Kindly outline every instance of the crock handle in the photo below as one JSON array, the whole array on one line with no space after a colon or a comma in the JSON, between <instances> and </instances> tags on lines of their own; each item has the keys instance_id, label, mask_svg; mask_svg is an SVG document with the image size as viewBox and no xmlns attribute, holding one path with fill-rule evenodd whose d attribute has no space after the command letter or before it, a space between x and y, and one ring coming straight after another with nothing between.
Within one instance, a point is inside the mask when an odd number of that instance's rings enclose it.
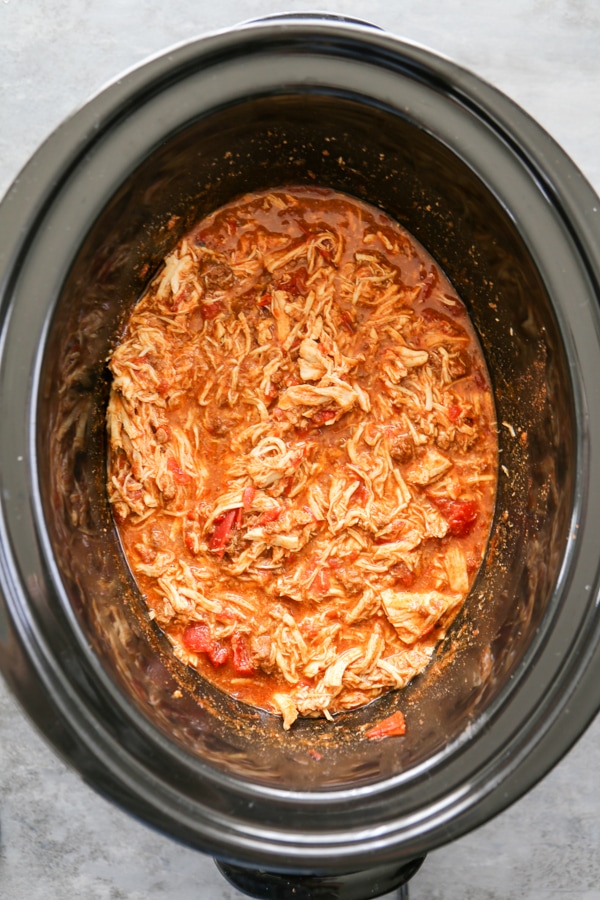
<instances>
[{"instance_id":1,"label":"crock handle","mask_svg":"<svg viewBox=\"0 0 600 900\"><path fill-rule=\"evenodd\" d=\"M247 868L215 859L218 868L227 881L244 894L257 900L371 900L397 890L397 900L408 900L408 882L418 870L424 861L423 857L408 862L396 863L356 872L333 875L316 875L284 874Z\"/></svg>"}]
</instances>

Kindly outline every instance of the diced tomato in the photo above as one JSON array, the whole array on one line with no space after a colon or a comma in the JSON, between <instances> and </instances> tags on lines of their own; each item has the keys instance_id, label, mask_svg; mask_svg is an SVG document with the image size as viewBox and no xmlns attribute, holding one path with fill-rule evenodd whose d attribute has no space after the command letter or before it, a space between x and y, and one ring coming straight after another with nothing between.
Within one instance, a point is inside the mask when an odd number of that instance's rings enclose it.
<instances>
[{"instance_id":1,"label":"diced tomato","mask_svg":"<svg viewBox=\"0 0 600 900\"><path fill-rule=\"evenodd\" d=\"M317 751L311 748L306 752L315 760L318 761L322 759L323 755Z\"/></svg>"},{"instance_id":2,"label":"diced tomato","mask_svg":"<svg viewBox=\"0 0 600 900\"><path fill-rule=\"evenodd\" d=\"M237 508L236 513L234 524L236 528L240 528L242 524L244 510L243 506Z\"/></svg>"},{"instance_id":3,"label":"diced tomato","mask_svg":"<svg viewBox=\"0 0 600 900\"><path fill-rule=\"evenodd\" d=\"M212 648L208 652L207 654L213 666L217 667L225 664L229 658L229 649L225 646L216 641L215 641Z\"/></svg>"},{"instance_id":4,"label":"diced tomato","mask_svg":"<svg viewBox=\"0 0 600 900\"><path fill-rule=\"evenodd\" d=\"M233 656L233 664L234 668L238 674L249 675L255 673L255 668L248 653L243 637L238 632L234 632L231 638L231 644Z\"/></svg>"},{"instance_id":5,"label":"diced tomato","mask_svg":"<svg viewBox=\"0 0 600 900\"><path fill-rule=\"evenodd\" d=\"M393 736L404 736L406 729L405 719L402 711L397 711L367 731L364 735L370 740L377 740Z\"/></svg>"},{"instance_id":6,"label":"diced tomato","mask_svg":"<svg viewBox=\"0 0 600 900\"><path fill-rule=\"evenodd\" d=\"M369 493L367 488L365 484L361 482L353 493L351 499L355 502L362 506L365 506L369 498Z\"/></svg>"},{"instance_id":7,"label":"diced tomato","mask_svg":"<svg viewBox=\"0 0 600 900\"><path fill-rule=\"evenodd\" d=\"M221 621L227 623L232 623L236 621L236 614L229 608L226 607L214 614L218 621Z\"/></svg>"},{"instance_id":8,"label":"diced tomato","mask_svg":"<svg viewBox=\"0 0 600 900\"><path fill-rule=\"evenodd\" d=\"M215 640L208 625L196 622L187 626L182 637L183 642L187 649L196 653L205 653L211 662L216 667L222 665L226 662L229 657L229 651L227 647Z\"/></svg>"},{"instance_id":9,"label":"diced tomato","mask_svg":"<svg viewBox=\"0 0 600 900\"><path fill-rule=\"evenodd\" d=\"M170 386L170 382L162 378L156 389L159 394L164 395L169 392Z\"/></svg>"},{"instance_id":10,"label":"diced tomato","mask_svg":"<svg viewBox=\"0 0 600 900\"><path fill-rule=\"evenodd\" d=\"M191 508L190 508L186 514L186 519L190 521L204 523L208 517L209 508L207 503L201 501L196 504Z\"/></svg>"},{"instance_id":11,"label":"diced tomato","mask_svg":"<svg viewBox=\"0 0 600 900\"><path fill-rule=\"evenodd\" d=\"M210 320L216 318L223 310L223 305L219 300L214 302L202 304L202 308L203 312L205 318Z\"/></svg>"},{"instance_id":12,"label":"diced tomato","mask_svg":"<svg viewBox=\"0 0 600 900\"><path fill-rule=\"evenodd\" d=\"M308 436L310 431L320 427L334 420L337 413L333 410L319 410L310 419L306 419L302 427L296 427L296 436L302 439Z\"/></svg>"},{"instance_id":13,"label":"diced tomato","mask_svg":"<svg viewBox=\"0 0 600 900\"><path fill-rule=\"evenodd\" d=\"M270 305L272 301L272 297L270 293L264 293L257 301L257 305L260 307L266 307Z\"/></svg>"},{"instance_id":14,"label":"diced tomato","mask_svg":"<svg viewBox=\"0 0 600 900\"><path fill-rule=\"evenodd\" d=\"M236 520L237 513L237 509L233 509L228 511L216 520L213 534L209 543L209 550L215 553L222 559Z\"/></svg>"},{"instance_id":15,"label":"diced tomato","mask_svg":"<svg viewBox=\"0 0 600 900\"><path fill-rule=\"evenodd\" d=\"M461 407L455 404L448 407L448 417L452 422L456 422L460 416L462 411Z\"/></svg>"},{"instance_id":16,"label":"diced tomato","mask_svg":"<svg viewBox=\"0 0 600 900\"><path fill-rule=\"evenodd\" d=\"M332 410L320 410L315 413L311 418L310 422L313 427L319 427L324 424L334 419L336 415L336 411Z\"/></svg>"},{"instance_id":17,"label":"diced tomato","mask_svg":"<svg viewBox=\"0 0 600 900\"><path fill-rule=\"evenodd\" d=\"M197 541L195 536L193 533L187 532L184 536L184 542L186 547L192 554L196 555L198 551Z\"/></svg>"},{"instance_id":18,"label":"diced tomato","mask_svg":"<svg viewBox=\"0 0 600 900\"><path fill-rule=\"evenodd\" d=\"M282 512L282 507L275 507L264 511L258 520L256 525L260 526L277 520L280 516Z\"/></svg>"},{"instance_id":19,"label":"diced tomato","mask_svg":"<svg viewBox=\"0 0 600 900\"><path fill-rule=\"evenodd\" d=\"M187 649L193 652L207 652L212 645L213 641L212 635L209 626L203 623L196 622L188 625L184 631L182 640Z\"/></svg>"},{"instance_id":20,"label":"diced tomato","mask_svg":"<svg viewBox=\"0 0 600 900\"><path fill-rule=\"evenodd\" d=\"M453 536L460 537L467 536L471 531L478 517L478 510L477 503L472 500L454 500L447 498L432 498L433 501L440 510L448 522L450 531Z\"/></svg>"},{"instance_id":21,"label":"diced tomato","mask_svg":"<svg viewBox=\"0 0 600 900\"><path fill-rule=\"evenodd\" d=\"M175 482L179 484L188 484L192 479L188 474L182 470L175 458L170 457L167 462L167 468L173 475Z\"/></svg>"},{"instance_id":22,"label":"diced tomato","mask_svg":"<svg viewBox=\"0 0 600 900\"><path fill-rule=\"evenodd\" d=\"M243 490L242 499L243 507L244 511L248 511L251 509L254 498L256 493L256 489L253 485L249 485Z\"/></svg>"},{"instance_id":23,"label":"diced tomato","mask_svg":"<svg viewBox=\"0 0 600 900\"><path fill-rule=\"evenodd\" d=\"M328 562L329 567L333 569L340 569L352 563L357 559L359 554L358 551L352 551L342 557L329 557Z\"/></svg>"},{"instance_id":24,"label":"diced tomato","mask_svg":"<svg viewBox=\"0 0 600 900\"><path fill-rule=\"evenodd\" d=\"M323 568L321 568L313 581L312 586L313 591L319 594L326 594L330 587L330 579L328 571Z\"/></svg>"}]
</instances>

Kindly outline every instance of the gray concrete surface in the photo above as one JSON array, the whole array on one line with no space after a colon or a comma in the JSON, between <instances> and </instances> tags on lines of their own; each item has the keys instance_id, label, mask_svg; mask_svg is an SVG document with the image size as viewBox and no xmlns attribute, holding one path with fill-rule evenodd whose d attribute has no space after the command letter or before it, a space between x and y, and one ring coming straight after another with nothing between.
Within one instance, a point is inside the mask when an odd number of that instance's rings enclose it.
<instances>
[{"instance_id":1,"label":"gray concrete surface","mask_svg":"<svg viewBox=\"0 0 600 900\"><path fill-rule=\"evenodd\" d=\"M145 0L0 0L0 195L4 192L29 156L57 124L118 73L175 42L274 11L320 9L369 19L393 32L442 52L489 80L522 105L558 140L600 192L600 3L595 0L505 0L501 3L478 0L372 0L368 5L354 0L222 0L218 3L184 0L173 3ZM34 730L0 682L0 899L5 900L234 900L241 896L225 883L210 860L155 833L107 803L62 764ZM578 900L600 900L600 723L598 718L572 751L539 786L497 818L475 832L431 854L411 885L411 900L551 900L562 897Z\"/></svg>"}]
</instances>

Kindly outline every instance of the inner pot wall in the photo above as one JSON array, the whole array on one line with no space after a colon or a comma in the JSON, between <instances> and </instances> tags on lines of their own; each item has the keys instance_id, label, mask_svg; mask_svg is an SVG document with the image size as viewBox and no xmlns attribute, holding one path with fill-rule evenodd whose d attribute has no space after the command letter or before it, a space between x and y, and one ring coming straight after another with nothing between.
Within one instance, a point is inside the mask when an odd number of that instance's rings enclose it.
<instances>
[{"instance_id":1,"label":"inner pot wall","mask_svg":"<svg viewBox=\"0 0 600 900\"><path fill-rule=\"evenodd\" d=\"M94 785L144 820L221 857L279 869L339 871L421 853L483 821L540 778L579 733L598 705L581 685L594 683L598 623L592 602L598 584L597 519L591 499L599 496L597 407L598 309L593 235L571 198L589 196L550 141L507 101L455 67L420 49L356 28L298 24L289 27L263 26L212 37L149 63L98 97L41 150L0 209L0 237L5 246L0 406L13 427L0 432L2 491L2 669L46 735ZM172 667L139 613L139 602L121 556L104 495L105 357L151 272L187 226L216 205L250 189L290 182L322 183L379 204L411 230L442 265L469 307L489 362L499 412L502 471L493 539L479 580L436 663L406 691L329 723L300 723L285 737L277 720L236 704ZM357 728L386 716L401 701L409 726L407 738L372 744L358 739ZM553 181L535 158L535 148L559 159ZM571 705L567 729L557 719L575 691L587 702ZM305 751L317 745L324 759L316 761ZM506 123L517 121L523 131L518 139ZM172 692L183 683L185 698L176 702ZM571 193L559 190L563 175Z\"/></svg>"},{"instance_id":2,"label":"inner pot wall","mask_svg":"<svg viewBox=\"0 0 600 900\"><path fill-rule=\"evenodd\" d=\"M412 123L354 99L316 94L261 98L230 106L171 135L126 180L89 231L62 288L49 331L42 370L38 428L40 484L52 548L73 608L96 657L150 722L185 750L229 773L291 790L356 786L389 776L424 762L465 731L497 695L522 658L546 611L561 563L573 495L573 474L566 462L573 456L573 405L564 352L545 288L511 220L490 193L452 152ZM445 269L467 305L484 345L494 385L499 417L515 431L501 430L502 472L492 546L473 593L434 664L400 696L395 692L360 710L337 717L335 722L302 720L284 735L280 720L227 698L171 661L167 646L140 613L141 604L122 559L105 494L105 411L109 386L104 362L128 312L165 255L188 228L203 215L244 192L292 183L316 184L342 190L381 206L417 236ZM406 712L409 730L404 741L368 742L362 736L362 727L384 717L399 706ZM198 700L172 699L176 681ZM325 760L316 763L306 751L317 746Z\"/></svg>"}]
</instances>

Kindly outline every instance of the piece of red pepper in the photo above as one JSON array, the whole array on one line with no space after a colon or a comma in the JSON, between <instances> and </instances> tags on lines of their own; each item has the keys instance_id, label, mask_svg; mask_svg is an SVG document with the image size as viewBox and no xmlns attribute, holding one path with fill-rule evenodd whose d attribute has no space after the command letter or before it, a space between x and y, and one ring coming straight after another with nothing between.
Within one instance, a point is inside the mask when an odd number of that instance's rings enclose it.
<instances>
[{"instance_id":1,"label":"piece of red pepper","mask_svg":"<svg viewBox=\"0 0 600 900\"><path fill-rule=\"evenodd\" d=\"M404 736L406 729L405 717L401 711L397 711L364 733L369 740L377 740L393 736Z\"/></svg>"},{"instance_id":2,"label":"piece of red pepper","mask_svg":"<svg viewBox=\"0 0 600 900\"><path fill-rule=\"evenodd\" d=\"M234 526L237 514L237 509L233 509L226 512L216 520L213 534L209 543L209 550L217 555L222 559Z\"/></svg>"},{"instance_id":3,"label":"piece of red pepper","mask_svg":"<svg viewBox=\"0 0 600 900\"><path fill-rule=\"evenodd\" d=\"M248 511L251 509L254 498L256 494L256 489L252 484L243 489L242 499L243 507L244 511Z\"/></svg>"}]
</instances>

